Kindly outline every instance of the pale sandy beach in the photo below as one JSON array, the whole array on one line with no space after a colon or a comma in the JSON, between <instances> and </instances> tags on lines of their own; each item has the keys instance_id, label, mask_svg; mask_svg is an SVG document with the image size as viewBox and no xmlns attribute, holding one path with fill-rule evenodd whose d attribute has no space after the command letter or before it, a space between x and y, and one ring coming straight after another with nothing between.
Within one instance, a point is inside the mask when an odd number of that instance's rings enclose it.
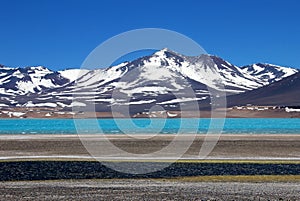
<instances>
[{"instance_id":1,"label":"pale sandy beach","mask_svg":"<svg viewBox=\"0 0 300 201\"><path fill-rule=\"evenodd\" d=\"M220 136L215 147L208 156L209 159L249 159L264 160L268 159L279 160L300 160L300 135L268 135L264 134L258 135L231 135L228 134ZM0 160L24 158L69 158L86 159L91 157L77 135L0 135ZM141 135L134 138L124 135L110 135L98 137L86 135L84 140L97 142L99 146L108 146L104 139L108 139L113 145L127 152L134 153L149 153L160 150L166 146L174 139L174 135L162 135L151 137L148 139L140 139L148 136ZM216 141L215 137L197 136L188 150L182 157L185 158L196 158L203 143L204 139L208 141ZM185 135L178 140L188 140L194 136Z\"/></svg>"}]
</instances>

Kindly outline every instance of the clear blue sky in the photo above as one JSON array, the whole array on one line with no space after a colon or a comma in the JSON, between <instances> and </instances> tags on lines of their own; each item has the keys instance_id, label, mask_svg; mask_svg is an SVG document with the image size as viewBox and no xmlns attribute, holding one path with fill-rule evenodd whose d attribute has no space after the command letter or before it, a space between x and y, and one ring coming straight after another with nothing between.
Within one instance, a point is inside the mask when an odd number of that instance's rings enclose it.
<instances>
[{"instance_id":1,"label":"clear blue sky","mask_svg":"<svg viewBox=\"0 0 300 201\"><path fill-rule=\"evenodd\" d=\"M132 29L143 28L163 28L173 30L184 34L198 42L208 53L217 55L237 65L244 65L259 62L264 62L300 68L300 0L221 0L217 1L209 0L186 0L182 1L160 0L145 1L141 0L81 0L0 0L0 30L0 63L12 67L20 66L43 65L55 70L79 67L89 52L105 40L115 35Z\"/></svg>"}]
</instances>

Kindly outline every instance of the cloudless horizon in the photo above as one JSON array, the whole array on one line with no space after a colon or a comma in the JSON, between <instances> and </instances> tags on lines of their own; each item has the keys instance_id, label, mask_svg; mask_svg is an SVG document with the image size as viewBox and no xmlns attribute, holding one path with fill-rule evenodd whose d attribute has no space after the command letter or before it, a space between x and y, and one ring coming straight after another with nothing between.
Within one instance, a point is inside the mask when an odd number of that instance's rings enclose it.
<instances>
[{"instance_id":1,"label":"cloudless horizon","mask_svg":"<svg viewBox=\"0 0 300 201\"><path fill-rule=\"evenodd\" d=\"M90 52L104 41L120 33L134 29L147 28L160 28L172 30L185 35L199 43L209 54L216 55L236 65L241 66L256 63L270 63L278 65L300 68L299 50L300 44L300 14L299 10L300 2L296 0L281 1L277 0L230 0L226 1L220 0L206 1L188 0L180 2L167 0L163 1L154 0L150 1L139 1L135 0L127 1L105 0L101 1L93 0L84 1L80 0L29 0L25 1L19 0L0 0L0 25L1 29L0 42L0 64L13 67L19 67L43 65L53 70L59 70L69 68L79 68ZM131 58L138 57L138 54L132 54Z\"/></svg>"}]
</instances>

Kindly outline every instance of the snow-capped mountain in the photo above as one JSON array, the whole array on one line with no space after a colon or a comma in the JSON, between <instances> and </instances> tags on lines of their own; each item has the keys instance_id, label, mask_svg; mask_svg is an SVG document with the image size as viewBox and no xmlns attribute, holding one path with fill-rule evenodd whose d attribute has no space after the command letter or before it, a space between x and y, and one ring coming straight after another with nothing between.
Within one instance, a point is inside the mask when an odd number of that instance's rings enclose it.
<instances>
[{"instance_id":1,"label":"snow-capped mountain","mask_svg":"<svg viewBox=\"0 0 300 201\"><path fill-rule=\"evenodd\" d=\"M107 111L113 106L124 106L159 105L168 109L174 109L178 108L178 103L184 103L192 101L205 102L210 102L211 91L216 96L238 94L261 87L280 80L297 72L297 70L278 66L257 64L240 68L216 56L207 55L191 56L185 56L167 49L163 49L156 52L152 55L139 58L131 62L126 62L104 69L89 70L79 69L72 69L55 72L41 66L36 67L18 68L0 67L0 107L10 106L25 107L49 107L65 109L69 109L74 106L84 107L90 105L96 105L96 109L100 111Z\"/></svg>"},{"instance_id":2,"label":"snow-capped mountain","mask_svg":"<svg viewBox=\"0 0 300 201\"><path fill-rule=\"evenodd\" d=\"M284 67L271 64L257 63L258 64L254 64L241 67L242 71L246 73L256 77L262 81L264 85L268 85L269 84L280 80L284 78L292 75L299 71L298 70L288 67Z\"/></svg>"},{"instance_id":3,"label":"snow-capped mountain","mask_svg":"<svg viewBox=\"0 0 300 201\"><path fill-rule=\"evenodd\" d=\"M42 66L33 67L19 68L11 68L2 66L0 69L0 93L4 95L25 95L31 93L39 93L48 89L56 88L64 85L65 84L69 83L70 80L64 77L58 72L54 72Z\"/></svg>"}]
</instances>

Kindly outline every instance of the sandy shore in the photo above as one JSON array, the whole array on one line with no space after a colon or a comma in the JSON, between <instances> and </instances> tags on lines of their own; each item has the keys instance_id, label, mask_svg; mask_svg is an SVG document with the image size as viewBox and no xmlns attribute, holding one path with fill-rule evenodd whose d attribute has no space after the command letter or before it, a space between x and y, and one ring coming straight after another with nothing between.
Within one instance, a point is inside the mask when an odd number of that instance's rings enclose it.
<instances>
[{"instance_id":1,"label":"sandy shore","mask_svg":"<svg viewBox=\"0 0 300 201\"><path fill-rule=\"evenodd\" d=\"M215 147L208 156L209 159L255 159L300 160L300 135L230 135L226 134L221 136L218 140ZM0 135L0 160L6 160L16 158L68 158L89 159L90 155L81 142L79 136L75 135ZM127 152L141 154L146 154L158 151L170 144L175 137L172 135L162 135L151 137L144 135L140 135L135 138L123 135L112 135L96 137L92 135L86 135L84 140L94 142L100 147L105 149L105 146L110 146L104 141L107 139L115 146ZM204 140L214 142L214 136L205 138L205 136L197 136L187 151L182 158L196 158L202 145ZM183 135L179 140L186 141L193 136Z\"/></svg>"}]
</instances>

